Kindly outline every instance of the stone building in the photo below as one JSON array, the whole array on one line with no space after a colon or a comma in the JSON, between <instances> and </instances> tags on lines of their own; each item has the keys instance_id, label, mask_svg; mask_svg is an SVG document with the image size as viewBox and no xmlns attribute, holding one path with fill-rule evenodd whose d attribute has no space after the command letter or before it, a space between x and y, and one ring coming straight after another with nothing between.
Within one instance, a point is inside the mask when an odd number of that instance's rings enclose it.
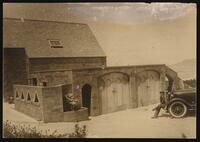
<instances>
[{"instance_id":1,"label":"stone building","mask_svg":"<svg viewBox=\"0 0 200 142\"><path fill-rule=\"evenodd\" d=\"M175 72L164 64L156 65L126 66L120 66L106 67L106 57L98 42L89 27L85 24L34 20L5 18L3 21L3 35L4 57L4 97L14 95L16 109L34 117L39 120L52 121L70 121L76 116L78 118L79 114L69 118L69 111L65 117L66 109L64 95L72 94L77 99L80 106L87 108L88 114L94 116L121 110L154 104L159 102L159 91L177 89L183 88L182 81ZM33 113L42 110L40 115L36 116ZM86 118L85 114L81 111L83 117ZM39 101L41 104L37 105ZM83 118L78 119L82 120Z\"/></svg>"},{"instance_id":2,"label":"stone building","mask_svg":"<svg viewBox=\"0 0 200 142\"><path fill-rule=\"evenodd\" d=\"M4 58L4 93L10 96L12 95L12 84L27 84L30 82L35 85L39 85L40 83L44 83L48 80L48 85L52 85L71 82L70 73L66 72L57 72L53 73L49 71L51 71L81 68L97 67L106 66L106 57L103 51L100 47L96 39L92 33L89 27L85 24L73 23L57 22L34 20L24 20L9 18L4 18L3 21L3 36ZM44 74L38 74L37 71L48 71L50 75L47 73L42 76Z\"/></svg>"},{"instance_id":3,"label":"stone building","mask_svg":"<svg viewBox=\"0 0 200 142\"><path fill-rule=\"evenodd\" d=\"M72 81L73 79L72 86L73 94L81 100L82 106L86 106L91 111L91 115L98 115L112 112L129 108L134 108L142 106L146 106L152 104L159 103L159 92L167 90L175 90L183 88L182 82L175 72L165 65L152 65L130 66L109 67L103 68L96 69L98 68L84 69L74 69L72 72Z\"/></svg>"}]
</instances>

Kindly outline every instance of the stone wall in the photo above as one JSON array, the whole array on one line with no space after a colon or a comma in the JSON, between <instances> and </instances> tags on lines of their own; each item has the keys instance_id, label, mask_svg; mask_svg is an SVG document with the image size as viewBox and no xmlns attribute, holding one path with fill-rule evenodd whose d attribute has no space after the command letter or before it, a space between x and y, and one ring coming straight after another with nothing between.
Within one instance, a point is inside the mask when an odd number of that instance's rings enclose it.
<instances>
[{"instance_id":1,"label":"stone wall","mask_svg":"<svg viewBox=\"0 0 200 142\"><path fill-rule=\"evenodd\" d=\"M30 61L30 72L40 71L53 70L73 69L82 68L98 67L102 67L102 65L106 66L106 57L81 57L83 58L79 57L75 57L73 58L31 58Z\"/></svg>"},{"instance_id":2,"label":"stone wall","mask_svg":"<svg viewBox=\"0 0 200 142\"><path fill-rule=\"evenodd\" d=\"M71 92L71 89L69 85L62 85L47 87L36 86L20 85L14 85L14 91L15 109L18 111L23 112L23 113L32 117L37 120L42 121L46 123L51 122L64 122L64 121L68 122L86 120L88 119L88 111L86 108L76 111L72 111L64 112L63 105L63 93L67 93ZM37 95L37 103L35 100ZM66 89L70 89L67 92Z\"/></svg>"},{"instance_id":3,"label":"stone wall","mask_svg":"<svg viewBox=\"0 0 200 142\"><path fill-rule=\"evenodd\" d=\"M91 106L90 113L93 116L99 115L100 113L99 104L100 98L98 94L98 86L97 77L100 73L100 70L83 70L81 71L73 71L72 75L73 77L73 84L72 86L73 94L79 101L79 103L82 107L82 87L86 84L88 84L92 86L91 93L91 103L90 108Z\"/></svg>"},{"instance_id":4,"label":"stone wall","mask_svg":"<svg viewBox=\"0 0 200 142\"><path fill-rule=\"evenodd\" d=\"M72 111L64 112L63 117L64 120L62 121L67 122L75 122L83 120L88 120L88 109L83 107L79 110L77 111Z\"/></svg>"},{"instance_id":5,"label":"stone wall","mask_svg":"<svg viewBox=\"0 0 200 142\"><path fill-rule=\"evenodd\" d=\"M14 85L14 95L15 109L28 115L36 119L37 120L43 120L43 109L42 107L43 105L42 90L44 88L40 87L31 86L23 85ZM30 99L28 99L28 93L30 97ZM23 93L23 97L22 99L22 95ZM37 99L36 98L37 95ZM38 101L36 100L38 99Z\"/></svg>"},{"instance_id":6,"label":"stone wall","mask_svg":"<svg viewBox=\"0 0 200 142\"><path fill-rule=\"evenodd\" d=\"M47 86L52 86L64 84L72 84L72 71L66 70L60 70L62 71L56 70L58 71L54 70L56 71L48 71L38 72L32 73L30 74L30 78L35 78L37 79L37 83L39 86L42 82L46 82L47 84Z\"/></svg>"},{"instance_id":7,"label":"stone wall","mask_svg":"<svg viewBox=\"0 0 200 142\"><path fill-rule=\"evenodd\" d=\"M58 86L51 87L47 87L43 88L43 114L44 122L71 122L76 121L87 120L88 118L88 113L87 109L83 109L76 111L70 111L64 112L63 103L63 93L65 92L64 90L69 86L63 85L56 85ZM69 91L70 93L70 90Z\"/></svg>"},{"instance_id":8,"label":"stone wall","mask_svg":"<svg viewBox=\"0 0 200 142\"><path fill-rule=\"evenodd\" d=\"M3 87L5 100L7 100L8 96L12 96L13 94L13 84L24 84L24 85L28 83L27 76L28 76L27 67L28 58L27 57L24 48L16 48L18 49L12 48L4 48L3 69Z\"/></svg>"},{"instance_id":9,"label":"stone wall","mask_svg":"<svg viewBox=\"0 0 200 142\"><path fill-rule=\"evenodd\" d=\"M165 79L166 75L170 76L177 83L177 77L175 72L171 71L170 70L170 74L166 74L168 73L165 65L147 65L149 66L115 67L110 67L103 69L99 69L95 68L91 69L77 69L73 70L71 78L72 84L64 85L49 86L45 87L36 86L16 85L14 86L15 90L15 99L16 109L22 112L39 120L43 120L45 122L54 122L71 121L75 119L80 120L85 120L88 115L87 112L89 110L84 110L76 112L72 111L68 111L64 112L64 101L63 97L65 94L72 93L79 101L79 105L82 106L82 88L85 84L89 84L92 87L91 92L91 107L90 111L92 116L100 115L102 106L101 99L102 99L99 92L99 79L106 75L111 74L112 75L106 76L111 78L113 73L117 75L123 74L127 76L129 89L130 91L129 97L128 108L134 108L138 107L138 82L137 78L140 73L148 71L154 71L158 73L160 77L160 88L162 91L165 87ZM38 97L39 103L34 102L36 93ZM30 94L31 101L26 100ZM22 92L24 96L24 99L20 98ZM44 72L44 75L49 75L48 73ZM55 71L51 76L54 76ZM17 99L16 94L19 94ZM61 73L63 76L64 72Z\"/></svg>"},{"instance_id":10,"label":"stone wall","mask_svg":"<svg viewBox=\"0 0 200 142\"><path fill-rule=\"evenodd\" d=\"M165 81L165 75L169 72L166 72L167 68L165 65L148 65L144 66L140 65L142 66L132 66L112 67L107 67L104 69L97 69L93 68L89 69L77 69L73 70L72 76L73 78L73 92L74 96L80 100L80 104L82 107L82 88L85 84L89 84L92 88L91 95L91 109L90 111L92 116L99 115L101 114L101 97L99 91L99 86L98 81L101 77L107 75L105 74L120 73L127 75L129 78L130 94L129 104L128 108L134 108L138 107L138 84L137 82L138 74L144 71L153 71L157 72L160 76L160 90L164 90L166 84ZM171 70L170 75L174 80L176 77L176 72L172 71Z\"/></svg>"},{"instance_id":11,"label":"stone wall","mask_svg":"<svg viewBox=\"0 0 200 142\"><path fill-rule=\"evenodd\" d=\"M63 115L62 113L64 112L63 107L62 90L62 86L55 86L53 87L46 87L44 88L42 94L43 92L43 108L44 116L43 114L44 120L44 122L54 121L58 120L56 121L62 121L63 119Z\"/></svg>"},{"instance_id":12,"label":"stone wall","mask_svg":"<svg viewBox=\"0 0 200 142\"><path fill-rule=\"evenodd\" d=\"M38 84L44 81L48 81L48 86L52 86L60 84L71 84L72 82L72 74L69 70L77 68L99 67L106 66L106 57L90 57L80 58L76 57L72 58L30 58L30 60L27 56L24 48L4 48L4 57L3 61L4 67L3 73L4 95L6 98L3 99L8 100L8 96L12 96L13 92L13 84L18 84L27 85L28 83L28 78L37 78L38 80ZM68 71L66 70L69 69ZM58 70L63 70L61 71Z\"/></svg>"}]
</instances>

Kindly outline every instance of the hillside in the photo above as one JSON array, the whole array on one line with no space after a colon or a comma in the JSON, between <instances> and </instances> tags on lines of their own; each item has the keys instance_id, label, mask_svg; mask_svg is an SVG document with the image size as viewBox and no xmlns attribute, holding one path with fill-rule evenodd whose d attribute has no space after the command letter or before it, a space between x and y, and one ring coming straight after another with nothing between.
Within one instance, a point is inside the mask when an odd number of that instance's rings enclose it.
<instances>
[{"instance_id":1,"label":"hillside","mask_svg":"<svg viewBox=\"0 0 200 142\"><path fill-rule=\"evenodd\" d=\"M170 67L177 72L178 72L178 74L183 80L192 79L196 78L196 59L189 59L185 60L182 60L184 61L171 65L168 66Z\"/></svg>"}]
</instances>

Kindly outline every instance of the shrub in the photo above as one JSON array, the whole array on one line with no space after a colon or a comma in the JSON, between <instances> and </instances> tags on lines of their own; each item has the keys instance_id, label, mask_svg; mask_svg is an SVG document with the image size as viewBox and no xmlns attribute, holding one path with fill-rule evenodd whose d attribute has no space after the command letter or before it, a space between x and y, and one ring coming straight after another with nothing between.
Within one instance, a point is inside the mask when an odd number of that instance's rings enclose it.
<instances>
[{"instance_id":1,"label":"shrub","mask_svg":"<svg viewBox=\"0 0 200 142\"><path fill-rule=\"evenodd\" d=\"M50 129L44 131L40 130L39 130L35 127L31 127L30 125L18 124L19 125L14 124L9 121L7 121L3 123L4 133L3 132L4 138L60 138L64 137L75 138L85 138L87 134L86 125L85 125L82 127L79 126L79 124L75 124L75 132L71 133L72 134L66 133L62 134L58 134L58 131L56 130L50 133Z\"/></svg>"},{"instance_id":2,"label":"shrub","mask_svg":"<svg viewBox=\"0 0 200 142\"><path fill-rule=\"evenodd\" d=\"M75 132L74 132L68 136L70 137L68 138L85 138L87 136L87 132L86 125L83 125L83 127L79 126L79 124L75 124Z\"/></svg>"},{"instance_id":3,"label":"shrub","mask_svg":"<svg viewBox=\"0 0 200 142\"><path fill-rule=\"evenodd\" d=\"M19 124L19 125L14 124L8 121L7 121L3 123L4 128L4 132L3 134L5 138L58 138L63 137L69 134L59 134L58 135L57 130L56 130L49 134L48 133L50 130L49 129L44 132L46 132L45 135L41 129L40 131L35 128L37 127L30 127L30 125L26 126L26 125Z\"/></svg>"}]
</instances>

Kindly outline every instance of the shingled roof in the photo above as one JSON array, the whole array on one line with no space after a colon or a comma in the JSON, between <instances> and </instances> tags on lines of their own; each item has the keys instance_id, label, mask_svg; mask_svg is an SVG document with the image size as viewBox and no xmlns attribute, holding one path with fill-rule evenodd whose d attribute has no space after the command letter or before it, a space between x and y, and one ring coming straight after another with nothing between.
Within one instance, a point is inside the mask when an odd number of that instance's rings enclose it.
<instances>
[{"instance_id":1,"label":"shingled roof","mask_svg":"<svg viewBox=\"0 0 200 142\"><path fill-rule=\"evenodd\" d=\"M57 57L105 57L105 53L104 53L92 32L87 24L73 23L50 21L33 20L27 19L22 20L11 18L3 18L3 48L25 48L27 54L29 58ZM63 48L51 48L49 44L49 39L57 39L61 41Z\"/></svg>"}]
</instances>

